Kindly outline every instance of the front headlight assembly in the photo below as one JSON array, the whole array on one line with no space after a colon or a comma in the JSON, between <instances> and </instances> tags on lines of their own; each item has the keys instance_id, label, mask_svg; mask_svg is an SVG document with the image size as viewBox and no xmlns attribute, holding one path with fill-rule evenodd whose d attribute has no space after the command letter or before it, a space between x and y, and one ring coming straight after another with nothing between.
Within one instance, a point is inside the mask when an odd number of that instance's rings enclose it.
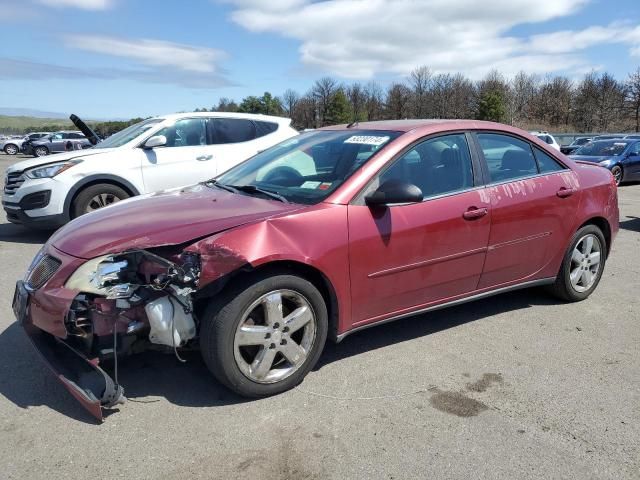
<instances>
[{"instance_id":1,"label":"front headlight assembly","mask_svg":"<svg viewBox=\"0 0 640 480\"><path fill-rule=\"evenodd\" d=\"M25 174L28 178L35 179L52 178L61 173L78 164L82 162L82 160L76 160L71 161L56 163L34 168L26 171Z\"/></svg>"},{"instance_id":2,"label":"front headlight assembly","mask_svg":"<svg viewBox=\"0 0 640 480\"><path fill-rule=\"evenodd\" d=\"M128 267L128 262L125 260L114 261L113 255L105 255L88 261L81 265L71 276L66 282L65 287L71 289L76 289L86 293L91 293L101 295L105 294L108 286L118 282L120 272Z\"/></svg>"}]
</instances>

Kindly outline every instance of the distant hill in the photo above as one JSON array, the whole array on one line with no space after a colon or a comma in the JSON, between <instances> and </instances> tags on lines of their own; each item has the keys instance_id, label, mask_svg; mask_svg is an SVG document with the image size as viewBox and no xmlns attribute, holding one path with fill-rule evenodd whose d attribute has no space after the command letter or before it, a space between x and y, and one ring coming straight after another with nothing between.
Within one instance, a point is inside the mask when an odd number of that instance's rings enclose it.
<instances>
[{"instance_id":1,"label":"distant hill","mask_svg":"<svg viewBox=\"0 0 640 480\"><path fill-rule=\"evenodd\" d=\"M68 119L54 118L44 118L28 116L14 116L0 115L0 133L22 133L28 130L45 130L76 129Z\"/></svg>"},{"instance_id":2,"label":"distant hill","mask_svg":"<svg viewBox=\"0 0 640 480\"><path fill-rule=\"evenodd\" d=\"M58 112L43 111L39 110L26 108L22 108L0 107L0 115L9 116L28 117L32 117L46 119L68 119L69 114Z\"/></svg>"}]
</instances>

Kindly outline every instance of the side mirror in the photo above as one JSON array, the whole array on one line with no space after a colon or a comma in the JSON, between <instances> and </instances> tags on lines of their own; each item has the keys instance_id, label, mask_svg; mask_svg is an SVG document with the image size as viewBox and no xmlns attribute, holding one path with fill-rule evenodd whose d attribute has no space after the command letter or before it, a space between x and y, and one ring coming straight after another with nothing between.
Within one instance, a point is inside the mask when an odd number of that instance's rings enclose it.
<instances>
[{"instance_id":1,"label":"side mirror","mask_svg":"<svg viewBox=\"0 0 640 480\"><path fill-rule=\"evenodd\" d=\"M155 147L165 146L167 142L167 138L163 135L158 135L150 137L145 143L144 142L143 148L147 149L151 149Z\"/></svg>"},{"instance_id":2,"label":"side mirror","mask_svg":"<svg viewBox=\"0 0 640 480\"><path fill-rule=\"evenodd\" d=\"M365 203L369 206L386 206L398 204L417 203L423 201L423 193L417 186L401 180L391 179L380 185L376 190L365 197Z\"/></svg>"}]
</instances>

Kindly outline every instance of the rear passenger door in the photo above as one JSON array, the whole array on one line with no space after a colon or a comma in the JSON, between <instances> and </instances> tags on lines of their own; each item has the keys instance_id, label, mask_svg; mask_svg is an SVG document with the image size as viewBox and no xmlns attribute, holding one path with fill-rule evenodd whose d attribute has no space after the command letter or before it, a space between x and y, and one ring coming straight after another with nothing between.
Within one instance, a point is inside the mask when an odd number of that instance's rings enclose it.
<instances>
[{"instance_id":1,"label":"rear passenger door","mask_svg":"<svg viewBox=\"0 0 640 480\"><path fill-rule=\"evenodd\" d=\"M540 148L517 136L491 132L479 132L474 135L485 160L485 179L488 185L487 191L491 201L492 221L485 264L478 288L480 289L556 275L556 266L551 263L558 251L564 252L573 227L573 216L578 207L577 180L574 172L566 167L557 159Z\"/></svg>"}]
</instances>

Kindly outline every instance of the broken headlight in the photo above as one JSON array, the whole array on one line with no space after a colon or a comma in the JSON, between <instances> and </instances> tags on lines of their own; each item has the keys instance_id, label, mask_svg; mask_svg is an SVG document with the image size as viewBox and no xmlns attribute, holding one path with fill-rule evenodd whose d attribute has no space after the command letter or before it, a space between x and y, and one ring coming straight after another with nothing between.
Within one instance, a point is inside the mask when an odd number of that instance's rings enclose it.
<instances>
[{"instance_id":1,"label":"broken headlight","mask_svg":"<svg viewBox=\"0 0 640 480\"><path fill-rule=\"evenodd\" d=\"M71 289L76 289L86 293L105 294L106 287L120 282L120 272L128 267L128 260L121 260L115 261L112 255L105 255L86 262L77 269L66 282L65 287Z\"/></svg>"}]
</instances>

